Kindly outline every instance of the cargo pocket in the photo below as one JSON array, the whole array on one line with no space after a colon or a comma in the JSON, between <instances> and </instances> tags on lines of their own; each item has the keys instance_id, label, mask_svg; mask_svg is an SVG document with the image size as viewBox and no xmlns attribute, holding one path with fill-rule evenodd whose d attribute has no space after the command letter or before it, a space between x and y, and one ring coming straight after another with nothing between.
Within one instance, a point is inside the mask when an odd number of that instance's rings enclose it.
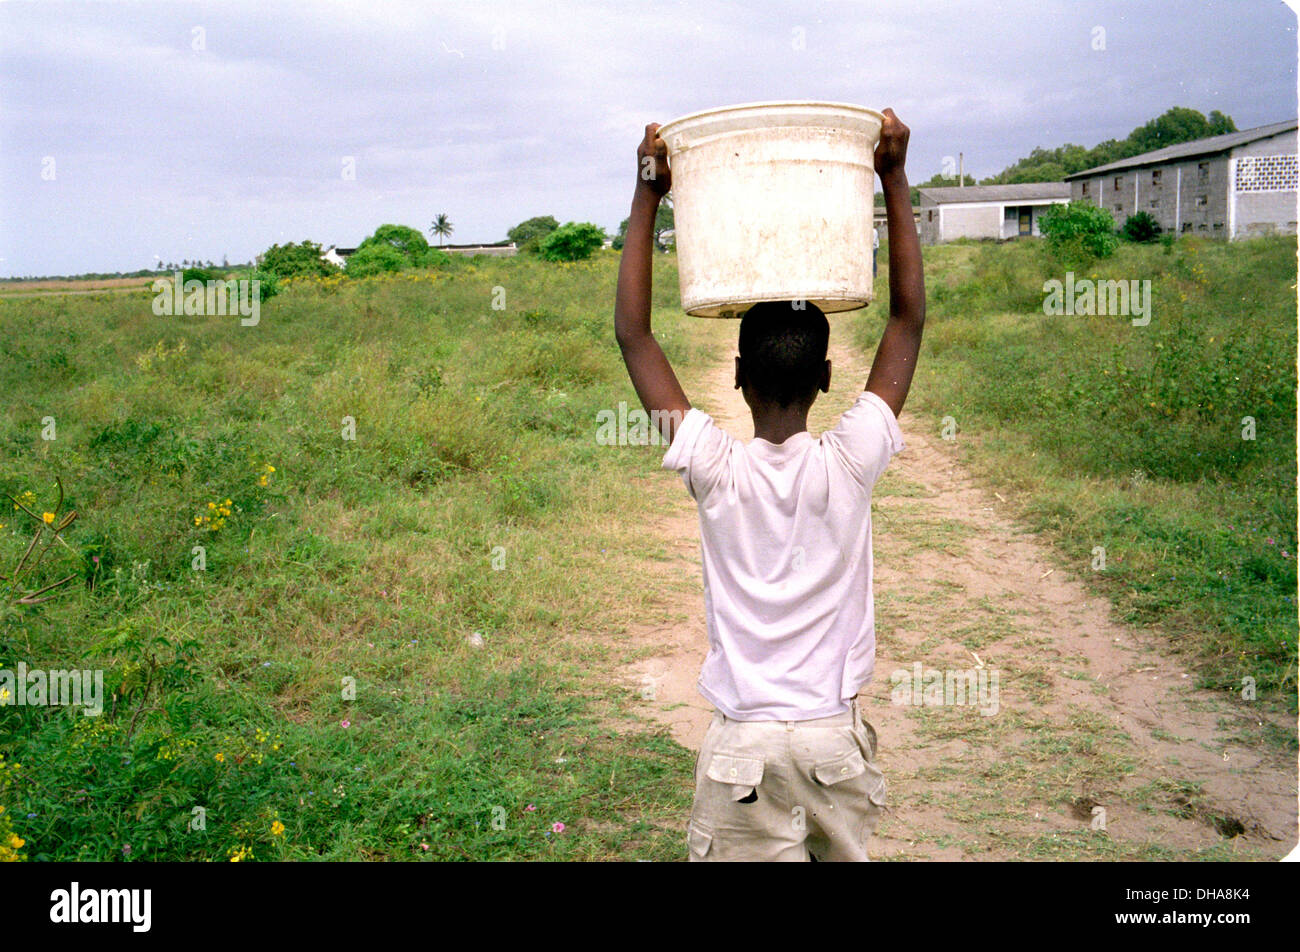
<instances>
[{"instance_id":1,"label":"cargo pocket","mask_svg":"<svg viewBox=\"0 0 1300 952\"><path fill-rule=\"evenodd\" d=\"M692 822L688 828L688 844L691 860L703 860L707 856L712 844L713 835L711 831L696 822Z\"/></svg>"},{"instance_id":2,"label":"cargo pocket","mask_svg":"<svg viewBox=\"0 0 1300 952\"><path fill-rule=\"evenodd\" d=\"M747 800L761 783L764 770L764 760L760 758L747 757L718 752L711 757L706 773L707 778L731 786L731 801Z\"/></svg>"},{"instance_id":3,"label":"cargo pocket","mask_svg":"<svg viewBox=\"0 0 1300 952\"><path fill-rule=\"evenodd\" d=\"M867 761L860 750L851 750L836 758L814 764L813 775L820 785L829 786L852 780L859 782L871 803L877 808L884 808L886 801L886 783L883 773L871 762Z\"/></svg>"},{"instance_id":4,"label":"cargo pocket","mask_svg":"<svg viewBox=\"0 0 1300 952\"><path fill-rule=\"evenodd\" d=\"M873 805L878 809L882 809L886 806L887 796L887 785L883 773L870 767L868 772L872 775L872 784L868 791L868 796Z\"/></svg>"},{"instance_id":5,"label":"cargo pocket","mask_svg":"<svg viewBox=\"0 0 1300 952\"><path fill-rule=\"evenodd\" d=\"M826 796L834 798L835 808L832 812L840 818L834 822L844 824L840 827L853 845L850 855L865 859L868 840L879 824L886 802L886 784L884 776L874 764L866 759L860 749L855 749L835 758L816 763L813 768L813 777L820 786L827 787Z\"/></svg>"},{"instance_id":6,"label":"cargo pocket","mask_svg":"<svg viewBox=\"0 0 1300 952\"><path fill-rule=\"evenodd\" d=\"M856 778L867 772L867 763L860 750L852 750L837 758L815 764L813 770L813 775L821 785L831 785Z\"/></svg>"},{"instance_id":7,"label":"cargo pocket","mask_svg":"<svg viewBox=\"0 0 1300 952\"><path fill-rule=\"evenodd\" d=\"M859 722L862 724L867 738L868 756L872 762L876 759L878 752L878 743L876 731L872 725L864 719Z\"/></svg>"},{"instance_id":8,"label":"cargo pocket","mask_svg":"<svg viewBox=\"0 0 1300 952\"><path fill-rule=\"evenodd\" d=\"M867 772L869 776L870 783L868 795L873 805L878 808L883 808L886 803L886 793L887 785L883 774L877 766L878 743L877 734L874 727L863 718L862 723L865 730L868 749Z\"/></svg>"}]
</instances>

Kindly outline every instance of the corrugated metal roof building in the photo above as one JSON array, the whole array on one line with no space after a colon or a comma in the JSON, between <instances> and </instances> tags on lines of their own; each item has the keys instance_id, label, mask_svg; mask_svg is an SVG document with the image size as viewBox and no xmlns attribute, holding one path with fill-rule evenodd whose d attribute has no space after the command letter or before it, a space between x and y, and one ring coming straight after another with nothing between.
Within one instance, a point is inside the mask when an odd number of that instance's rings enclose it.
<instances>
[{"instance_id":1,"label":"corrugated metal roof building","mask_svg":"<svg viewBox=\"0 0 1300 952\"><path fill-rule=\"evenodd\" d=\"M1039 235L1039 217L1049 206L1067 202L1070 197L1070 185L1061 182L1004 185L920 188L920 233L923 244L935 244L962 238L1005 240L1019 237Z\"/></svg>"},{"instance_id":2,"label":"corrugated metal roof building","mask_svg":"<svg viewBox=\"0 0 1300 952\"><path fill-rule=\"evenodd\" d=\"M1290 120L1171 146L1066 176L1073 200L1088 200L1109 211L1119 226L1139 210L1151 214L1165 232L1200 234L1231 239L1269 233L1297 233L1297 119Z\"/></svg>"}]
</instances>

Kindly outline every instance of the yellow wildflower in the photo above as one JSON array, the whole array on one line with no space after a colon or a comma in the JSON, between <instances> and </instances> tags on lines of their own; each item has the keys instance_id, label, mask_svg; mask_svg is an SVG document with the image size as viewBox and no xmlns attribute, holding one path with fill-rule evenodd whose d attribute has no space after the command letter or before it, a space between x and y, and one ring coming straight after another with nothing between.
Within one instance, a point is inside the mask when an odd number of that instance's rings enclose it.
<instances>
[{"instance_id":1,"label":"yellow wildflower","mask_svg":"<svg viewBox=\"0 0 1300 952\"><path fill-rule=\"evenodd\" d=\"M55 514L47 511L42 514L42 518L46 524L52 524L55 519Z\"/></svg>"},{"instance_id":2,"label":"yellow wildflower","mask_svg":"<svg viewBox=\"0 0 1300 952\"><path fill-rule=\"evenodd\" d=\"M279 836L283 835L285 828L284 824L277 820L272 824L271 831L273 836Z\"/></svg>"}]
</instances>

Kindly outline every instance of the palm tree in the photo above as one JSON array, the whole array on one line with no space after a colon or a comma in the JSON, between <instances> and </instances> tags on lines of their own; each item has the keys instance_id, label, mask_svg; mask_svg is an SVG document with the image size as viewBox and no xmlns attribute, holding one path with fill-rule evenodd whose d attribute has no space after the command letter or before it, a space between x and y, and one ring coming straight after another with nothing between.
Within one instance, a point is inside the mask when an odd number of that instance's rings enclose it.
<instances>
[{"instance_id":1,"label":"palm tree","mask_svg":"<svg viewBox=\"0 0 1300 952\"><path fill-rule=\"evenodd\" d=\"M438 215L432 224L430 230L432 234L439 236L439 244L442 245L442 237L449 236L454 232L454 226L450 223L447 214L443 213Z\"/></svg>"}]
</instances>

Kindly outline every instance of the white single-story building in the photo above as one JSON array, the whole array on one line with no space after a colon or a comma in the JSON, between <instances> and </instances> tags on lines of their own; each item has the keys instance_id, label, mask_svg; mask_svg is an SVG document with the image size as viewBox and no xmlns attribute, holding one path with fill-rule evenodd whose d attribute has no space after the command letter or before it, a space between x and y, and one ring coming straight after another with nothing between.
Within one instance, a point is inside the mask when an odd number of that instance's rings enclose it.
<instances>
[{"instance_id":1,"label":"white single-story building","mask_svg":"<svg viewBox=\"0 0 1300 952\"><path fill-rule=\"evenodd\" d=\"M515 241L503 241L494 243L431 245L430 247L454 254L469 256L479 255L496 256L514 256L518 250ZM356 252L357 248L342 248L331 245L321 256L323 260L329 261L341 268L346 267L346 261Z\"/></svg>"},{"instance_id":2,"label":"white single-story building","mask_svg":"<svg viewBox=\"0 0 1300 952\"><path fill-rule=\"evenodd\" d=\"M515 241L503 241L494 243L431 245L430 247L452 254L456 254L468 256L480 255L493 256L515 256L518 250Z\"/></svg>"},{"instance_id":3,"label":"white single-story building","mask_svg":"<svg viewBox=\"0 0 1300 952\"><path fill-rule=\"evenodd\" d=\"M920 231L922 244L936 244L963 238L1005 240L1020 237L1040 235L1039 218L1051 205L1067 203L1070 199L1070 186L1065 181L1006 185L920 188Z\"/></svg>"},{"instance_id":4,"label":"white single-story building","mask_svg":"<svg viewBox=\"0 0 1300 952\"><path fill-rule=\"evenodd\" d=\"M346 267L346 260L351 254L355 252L356 248L341 249L336 246L332 245L321 254L322 259L341 268Z\"/></svg>"}]
</instances>

